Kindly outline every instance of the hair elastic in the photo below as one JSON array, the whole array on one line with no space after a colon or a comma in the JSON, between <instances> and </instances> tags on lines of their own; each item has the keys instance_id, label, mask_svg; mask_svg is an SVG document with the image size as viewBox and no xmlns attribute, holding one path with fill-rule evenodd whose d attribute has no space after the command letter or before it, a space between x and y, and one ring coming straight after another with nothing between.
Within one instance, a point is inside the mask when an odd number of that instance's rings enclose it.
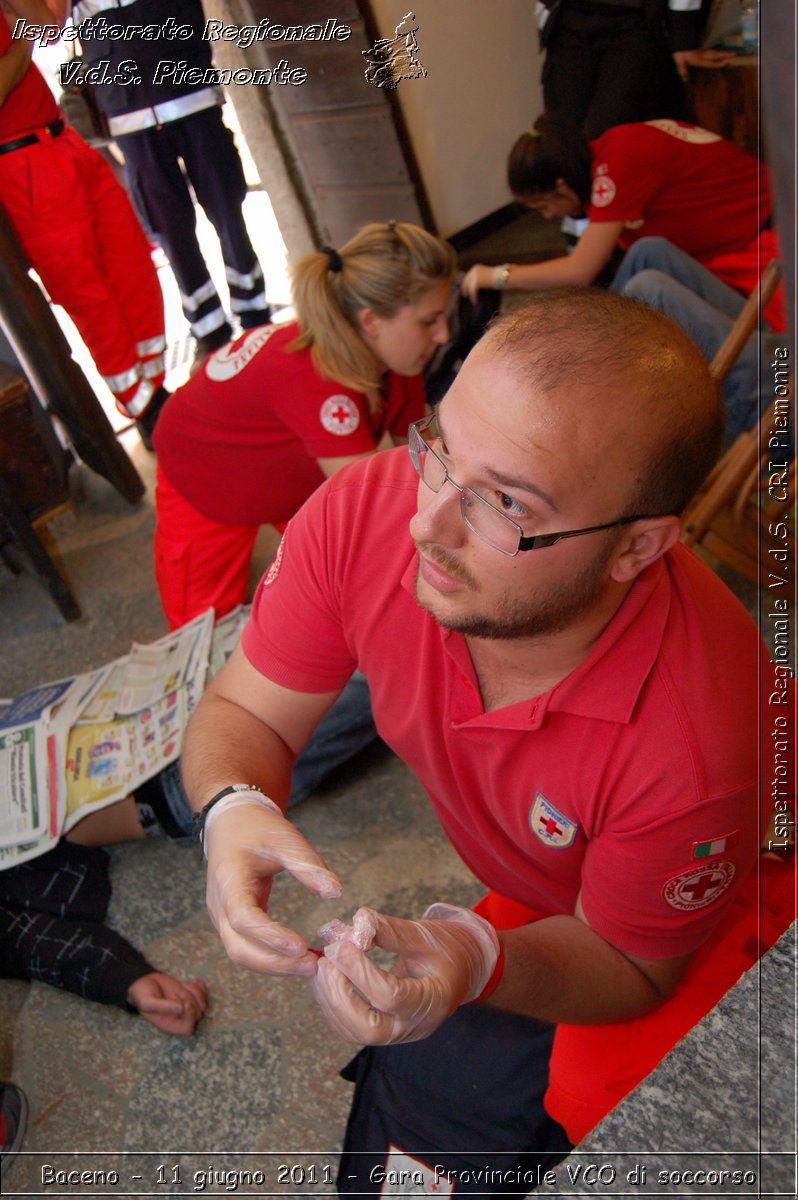
<instances>
[{"instance_id":1,"label":"hair elastic","mask_svg":"<svg viewBox=\"0 0 798 1200\"><path fill-rule=\"evenodd\" d=\"M328 260L328 269L332 272L336 274L341 272L343 267L343 262L339 253L333 247L324 245L321 250L326 256Z\"/></svg>"},{"instance_id":2,"label":"hair elastic","mask_svg":"<svg viewBox=\"0 0 798 1200\"><path fill-rule=\"evenodd\" d=\"M534 127L530 127L527 131L527 135L535 139L539 139L542 136L541 131Z\"/></svg>"},{"instance_id":3,"label":"hair elastic","mask_svg":"<svg viewBox=\"0 0 798 1200\"><path fill-rule=\"evenodd\" d=\"M389 219L387 224L388 229L391 234L396 234L397 222L395 219Z\"/></svg>"}]
</instances>

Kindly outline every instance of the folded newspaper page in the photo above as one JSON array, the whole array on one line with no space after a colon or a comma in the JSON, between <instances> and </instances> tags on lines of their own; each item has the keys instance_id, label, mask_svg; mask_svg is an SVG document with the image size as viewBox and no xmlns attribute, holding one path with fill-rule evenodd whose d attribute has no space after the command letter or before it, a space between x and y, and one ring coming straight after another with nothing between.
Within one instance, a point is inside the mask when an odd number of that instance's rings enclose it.
<instances>
[{"instance_id":1,"label":"folded newspaper page","mask_svg":"<svg viewBox=\"0 0 798 1200\"><path fill-rule=\"evenodd\" d=\"M209 679L223 664L235 646L249 610L242 606L214 625L212 609L158 641L145 645L134 643L128 655L91 672L38 686L16 699L0 701L0 870L35 857L46 851L88 813L118 801L178 758L186 725Z\"/></svg>"}]
</instances>

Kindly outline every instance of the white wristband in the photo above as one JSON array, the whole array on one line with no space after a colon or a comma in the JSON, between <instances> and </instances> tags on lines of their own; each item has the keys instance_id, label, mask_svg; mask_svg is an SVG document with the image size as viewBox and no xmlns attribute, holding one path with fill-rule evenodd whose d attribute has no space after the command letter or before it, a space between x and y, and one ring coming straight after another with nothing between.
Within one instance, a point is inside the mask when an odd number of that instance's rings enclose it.
<instances>
[{"instance_id":1,"label":"white wristband","mask_svg":"<svg viewBox=\"0 0 798 1200\"><path fill-rule=\"evenodd\" d=\"M241 804L255 804L272 809L282 817L282 811L275 802L258 790L238 790L218 801L207 814L204 823L201 841L203 856L207 858L206 847L206 842L209 829L220 812Z\"/></svg>"}]
</instances>

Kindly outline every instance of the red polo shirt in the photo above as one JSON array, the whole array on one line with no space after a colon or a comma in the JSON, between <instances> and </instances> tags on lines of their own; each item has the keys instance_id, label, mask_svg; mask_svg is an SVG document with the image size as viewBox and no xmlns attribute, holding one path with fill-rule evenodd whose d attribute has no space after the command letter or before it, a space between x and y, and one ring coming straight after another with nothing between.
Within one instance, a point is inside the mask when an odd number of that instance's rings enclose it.
<instances>
[{"instance_id":1,"label":"red polo shirt","mask_svg":"<svg viewBox=\"0 0 798 1200\"><path fill-rule=\"evenodd\" d=\"M153 439L160 468L173 488L204 516L228 525L255 527L269 522L286 523L325 478L316 460L372 452L385 432L405 439L409 424L425 415L422 376L407 377L388 372L381 407L371 412L366 395L317 373L309 349L294 352L287 348L300 332L297 323L254 328L208 357L191 379L175 392L160 415Z\"/></svg>"},{"instance_id":2,"label":"red polo shirt","mask_svg":"<svg viewBox=\"0 0 798 1200\"><path fill-rule=\"evenodd\" d=\"M691 124L664 119L616 126L591 143L592 194L587 214L591 222L624 222L619 244L625 250L641 237L658 236L666 238L746 297L755 287L770 258L780 256L774 229L765 228L773 214L768 167L730 142ZM783 288L767 308L767 316L774 330L786 328Z\"/></svg>"},{"instance_id":3,"label":"red polo shirt","mask_svg":"<svg viewBox=\"0 0 798 1200\"><path fill-rule=\"evenodd\" d=\"M658 959L694 950L725 910L756 857L759 843L757 730L758 680L763 647L749 616L715 575L681 544L641 576L582 664L546 694L485 714L465 638L441 627L415 601L416 554L407 527L416 506L417 478L404 448L376 456L338 474L314 495L288 527L279 556L259 587L242 644L249 662L269 678L301 693L340 688L356 666L368 677L377 729L427 789L444 829L465 862L487 886L546 914L572 913L580 890L586 918L597 933L626 953Z\"/></svg>"}]
</instances>

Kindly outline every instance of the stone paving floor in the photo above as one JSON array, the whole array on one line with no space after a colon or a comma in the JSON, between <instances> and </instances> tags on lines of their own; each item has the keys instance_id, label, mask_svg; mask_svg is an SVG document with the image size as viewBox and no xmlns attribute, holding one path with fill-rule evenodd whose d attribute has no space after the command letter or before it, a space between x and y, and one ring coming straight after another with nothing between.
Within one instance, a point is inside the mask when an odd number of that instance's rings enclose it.
<instances>
[{"instance_id":1,"label":"stone paving floor","mask_svg":"<svg viewBox=\"0 0 798 1200\"><path fill-rule=\"evenodd\" d=\"M114 893L109 922L144 951L157 967L208 981L212 1006L195 1036L185 1040L161 1034L140 1018L36 983L0 980L0 1077L20 1083L30 1100L30 1120L24 1150L2 1177L3 1195L195 1194L194 1171L247 1169L271 1172L277 1195L296 1195L304 1170L307 1195L329 1193L351 1088L337 1076L351 1050L327 1028L302 982L262 978L235 967L226 956L204 910L204 873L195 848L155 839L111 850ZM83 614L79 621L66 625L39 584L30 575L14 576L0 565L0 693L12 696L32 685L95 666L127 651L132 640L149 641L165 632L150 563L153 461L131 432L129 451L150 488L140 507L131 510L106 483L82 468L77 472L74 507L51 522L51 533ZM347 884L342 902L320 902L287 877L276 880L273 905L281 918L308 935L334 915L347 919L363 902L410 918L436 899L471 904L482 891L448 846L416 780L388 750L379 744L337 781L296 809L296 821ZM71 1188L58 1184L54 1171L118 1169L119 1185ZM265 535L252 574L261 571L274 548ZM275 1175L280 1164L297 1168L279 1187ZM302 1158L299 1151L316 1151L319 1157Z\"/></svg>"}]
</instances>

